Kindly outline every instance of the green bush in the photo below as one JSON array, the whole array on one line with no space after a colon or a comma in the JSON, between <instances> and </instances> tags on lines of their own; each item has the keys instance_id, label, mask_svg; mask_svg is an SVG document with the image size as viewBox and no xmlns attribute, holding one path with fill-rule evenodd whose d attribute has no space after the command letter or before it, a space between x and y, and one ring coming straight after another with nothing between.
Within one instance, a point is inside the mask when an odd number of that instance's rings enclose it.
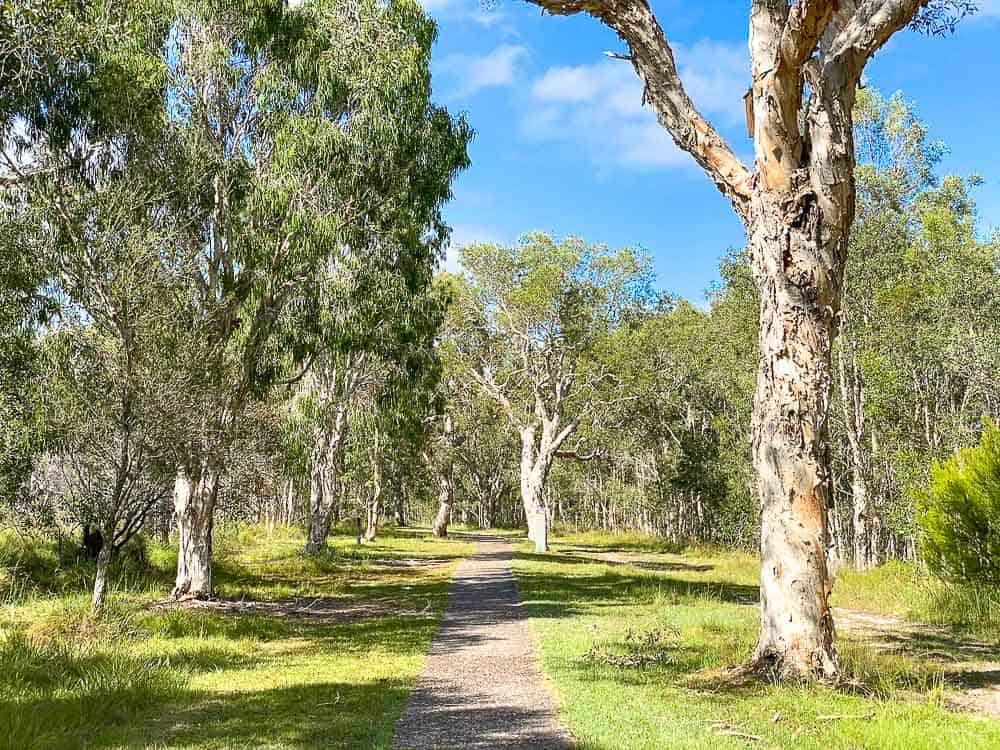
<instances>
[{"instance_id":1,"label":"green bush","mask_svg":"<svg viewBox=\"0 0 1000 750\"><path fill-rule=\"evenodd\" d=\"M945 578L975 584L1000 586L1000 428L987 423L978 447L960 450L950 459L933 467L928 496L919 520L923 532L922 555L932 571Z\"/></svg>"}]
</instances>

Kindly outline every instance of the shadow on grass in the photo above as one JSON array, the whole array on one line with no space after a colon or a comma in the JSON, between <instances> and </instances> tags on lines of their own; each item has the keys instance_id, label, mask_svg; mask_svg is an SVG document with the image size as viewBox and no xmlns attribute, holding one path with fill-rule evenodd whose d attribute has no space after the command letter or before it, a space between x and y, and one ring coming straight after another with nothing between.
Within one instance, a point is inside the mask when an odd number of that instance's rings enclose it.
<instances>
[{"instance_id":1,"label":"shadow on grass","mask_svg":"<svg viewBox=\"0 0 1000 750\"><path fill-rule=\"evenodd\" d=\"M708 564L696 564L670 561L664 562L640 560L619 559L604 556L598 557L590 557L584 555L597 554L614 554L610 551L594 552L587 551L580 555L553 553L520 553L526 559L533 559L540 562L554 562L572 564L605 565L614 567L629 566L659 572L689 572L700 573L712 571L715 566ZM581 548L567 548L566 552L576 551Z\"/></svg>"},{"instance_id":2,"label":"shadow on grass","mask_svg":"<svg viewBox=\"0 0 1000 750\"><path fill-rule=\"evenodd\" d=\"M647 602L659 597L680 602L686 599L703 599L743 605L756 604L759 600L759 587L712 580L686 581L658 573L618 566L613 570L608 568L598 569L592 574L581 574L577 568L570 575L557 571L519 568L517 572L518 584L524 597L527 614L531 617L572 617L594 607L608 607ZM515 552L515 559L545 563L563 563L562 556ZM571 563L579 563L578 559L570 558Z\"/></svg>"},{"instance_id":3,"label":"shadow on grass","mask_svg":"<svg viewBox=\"0 0 1000 750\"><path fill-rule=\"evenodd\" d=\"M276 745L289 748L388 747L394 723L401 713L409 687L406 680L366 678L364 659L406 657L424 653L436 623L433 613L423 618L378 618L349 624L295 628L288 641L266 649L241 639L226 647L200 644L160 652L154 648L138 654L120 647L106 650L68 648L58 644L36 644L23 639L0 654L0 664L6 675L0 682L0 748L82 748L168 746L228 748ZM352 682L309 681L309 674L292 671L287 679L304 684L264 690L255 688L255 678L281 681L284 668L296 670L313 659L333 656L354 658ZM244 678L228 678L228 691L198 691L186 687L191 672L246 671ZM234 631L216 630L216 637L229 638Z\"/></svg>"}]
</instances>

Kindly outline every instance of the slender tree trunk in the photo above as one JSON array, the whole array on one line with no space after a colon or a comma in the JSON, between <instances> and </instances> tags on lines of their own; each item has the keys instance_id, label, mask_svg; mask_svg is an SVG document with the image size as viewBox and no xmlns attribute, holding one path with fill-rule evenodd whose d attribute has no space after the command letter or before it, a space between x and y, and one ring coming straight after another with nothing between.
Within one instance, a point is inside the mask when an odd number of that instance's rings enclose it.
<instances>
[{"instance_id":1,"label":"slender tree trunk","mask_svg":"<svg viewBox=\"0 0 1000 750\"><path fill-rule=\"evenodd\" d=\"M213 465L203 465L198 476L192 476L183 469L179 470L175 483L174 497L179 541L177 572L173 598L210 598L213 592L211 563L214 510L218 490L219 472Z\"/></svg>"},{"instance_id":2,"label":"slender tree trunk","mask_svg":"<svg viewBox=\"0 0 1000 750\"><path fill-rule=\"evenodd\" d=\"M105 542L102 546L97 556L95 580L92 595L92 612L98 614L103 610L107 592L109 567L113 552L113 545L109 542L114 534L104 533Z\"/></svg>"},{"instance_id":3,"label":"slender tree trunk","mask_svg":"<svg viewBox=\"0 0 1000 750\"><path fill-rule=\"evenodd\" d=\"M837 672L833 621L828 601L831 585L827 562L827 514L831 501L831 481L827 435L828 402L831 378L831 345L835 329L835 311L839 309L846 230L840 232L832 247L822 243L819 210L808 201L776 204L766 195L758 195L751 241L754 275L761 293L760 326L760 359L753 415L753 454L761 503L761 631L755 654L756 665L783 678L833 676Z\"/></svg>"},{"instance_id":4,"label":"slender tree trunk","mask_svg":"<svg viewBox=\"0 0 1000 750\"><path fill-rule=\"evenodd\" d=\"M317 554L323 551L326 547L331 521L327 505L333 500L327 495L324 479L326 468L325 460L327 452L325 443L314 455L310 475L309 517L308 522L306 549L306 554Z\"/></svg>"},{"instance_id":5,"label":"slender tree trunk","mask_svg":"<svg viewBox=\"0 0 1000 750\"><path fill-rule=\"evenodd\" d=\"M342 448L347 436L347 415L346 404L342 403L337 407L332 423L319 435L311 457L310 488L306 550L306 554L317 554L325 550L330 530L338 510L338 494L336 490L336 477Z\"/></svg>"},{"instance_id":6,"label":"slender tree trunk","mask_svg":"<svg viewBox=\"0 0 1000 750\"><path fill-rule=\"evenodd\" d=\"M848 339L842 339L838 360L838 368L842 411L848 443L851 466L853 559L855 569L866 570L872 567L873 557L871 526L872 507L868 479L868 464L863 446L864 416L864 396L859 372L854 360L854 352ZM850 361L850 377L847 365Z\"/></svg>"},{"instance_id":7,"label":"slender tree trunk","mask_svg":"<svg viewBox=\"0 0 1000 750\"><path fill-rule=\"evenodd\" d=\"M383 490L380 464L381 456L376 449L373 464L373 496L368 508L367 519L367 527L365 535L365 540L371 542L375 541L381 514L381 508L382 494Z\"/></svg>"},{"instance_id":8,"label":"slender tree trunk","mask_svg":"<svg viewBox=\"0 0 1000 750\"><path fill-rule=\"evenodd\" d=\"M450 477L444 471L439 478L439 505L432 529L434 536L441 538L447 537L448 533L448 526L450 519L452 507L452 482Z\"/></svg>"},{"instance_id":9,"label":"slender tree trunk","mask_svg":"<svg viewBox=\"0 0 1000 750\"><path fill-rule=\"evenodd\" d=\"M434 536L443 538L447 536L453 501L453 444L452 439L454 428L451 414L444 414L444 448L446 455L444 456L439 477L439 506L432 528Z\"/></svg>"}]
</instances>

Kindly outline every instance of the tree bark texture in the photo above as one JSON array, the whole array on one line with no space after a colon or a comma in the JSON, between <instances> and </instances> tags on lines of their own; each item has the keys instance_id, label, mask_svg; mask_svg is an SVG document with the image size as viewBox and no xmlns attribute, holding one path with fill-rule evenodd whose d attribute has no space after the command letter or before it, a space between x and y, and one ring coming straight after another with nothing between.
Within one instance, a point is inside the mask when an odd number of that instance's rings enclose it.
<instances>
[{"instance_id":1,"label":"tree bark texture","mask_svg":"<svg viewBox=\"0 0 1000 750\"><path fill-rule=\"evenodd\" d=\"M454 496L453 483L454 464L453 460L454 450L453 441L454 425L451 415L445 414L443 432L444 430L445 448L438 480L439 489L438 494L439 506L432 527L432 532L436 537L443 538L447 537Z\"/></svg>"},{"instance_id":2,"label":"tree bark texture","mask_svg":"<svg viewBox=\"0 0 1000 750\"><path fill-rule=\"evenodd\" d=\"M533 426L521 430L522 450L520 483L522 500L528 527L528 537L534 544L537 552L548 552L548 515L544 497L544 487L554 457L555 449L549 435L550 430L543 425L540 442L536 446L536 430Z\"/></svg>"},{"instance_id":3,"label":"tree bark texture","mask_svg":"<svg viewBox=\"0 0 1000 750\"><path fill-rule=\"evenodd\" d=\"M348 413L351 401L360 383L365 359L363 355L349 355L341 366L334 366L326 359L318 365L314 378L316 395L325 416L320 419L311 456L309 505L306 550L307 554L315 554L325 550L331 526L339 513L338 470L348 431Z\"/></svg>"},{"instance_id":4,"label":"tree bark texture","mask_svg":"<svg viewBox=\"0 0 1000 750\"><path fill-rule=\"evenodd\" d=\"M174 496L179 548L176 580L172 596L176 598L209 598L213 595L212 574L212 542L215 506L219 483L219 470L212 465L203 465L197 475L183 469L179 469L175 483Z\"/></svg>"}]
</instances>

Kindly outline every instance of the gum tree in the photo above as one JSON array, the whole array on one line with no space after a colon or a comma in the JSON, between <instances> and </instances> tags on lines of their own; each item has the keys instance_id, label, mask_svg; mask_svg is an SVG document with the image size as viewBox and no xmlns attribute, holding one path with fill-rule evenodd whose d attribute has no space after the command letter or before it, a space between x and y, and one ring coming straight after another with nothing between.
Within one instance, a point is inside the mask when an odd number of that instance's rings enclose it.
<instances>
[{"instance_id":1,"label":"gum tree","mask_svg":"<svg viewBox=\"0 0 1000 750\"><path fill-rule=\"evenodd\" d=\"M760 671L792 679L833 678L837 673L833 618L828 599L832 584L826 558L828 544L827 511L832 499L827 424L831 377L831 347L837 331L855 197L852 108L865 65L894 34L910 26L933 33L949 30L957 18L975 9L972 3L954 0L753 0L749 12L751 110L755 160L752 170L743 164L715 128L699 113L683 86L667 36L646 0L528 0L555 15L589 14L615 31L629 49L627 57L644 85L644 99L680 148L690 154L729 201L746 229L754 278L761 294L759 329L760 355L754 406L752 447L761 509L761 626L753 662Z\"/></svg>"},{"instance_id":2,"label":"gum tree","mask_svg":"<svg viewBox=\"0 0 1000 750\"><path fill-rule=\"evenodd\" d=\"M559 242L544 234L531 234L512 247L485 244L464 246L460 255L466 278L458 285L454 332L466 375L500 406L521 443L520 489L530 537L540 552L548 549L548 514L544 491L554 461L559 457L587 458L587 451L580 441L570 449L565 446L583 421L608 402L599 390L610 375L594 356L595 347L634 309L651 299L649 261L628 248L616 252L572 238Z\"/></svg>"},{"instance_id":3,"label":"gum tree","mask_svg":"<svg viewBox=\"0 0 1000 750\"><path fill-rule=\"evenodd\" d=\"M177 339L191 364L178 383L191 397L192 430L178 446L175 503L180 548L174 596L210 596L213 513L229 447L248 403L266 393L279 377L289 354L300 356L322 339L315 330L322 320L311 292L322 269L351 253L374 252L410 280L408 257L438 252L445 233L439 207L449 195L451 177L466 161L467 128L429 103L429 57L435 29L421 9L411 1L348 3L324 0L298 3L294 10L275 0L257 0L238 7L212 2L190 2L181 7L170 36L168 110L198 196L181 209L191 211L193 229L180 264L191 276L186 332Z\"/></svg>"}]
</instances>

